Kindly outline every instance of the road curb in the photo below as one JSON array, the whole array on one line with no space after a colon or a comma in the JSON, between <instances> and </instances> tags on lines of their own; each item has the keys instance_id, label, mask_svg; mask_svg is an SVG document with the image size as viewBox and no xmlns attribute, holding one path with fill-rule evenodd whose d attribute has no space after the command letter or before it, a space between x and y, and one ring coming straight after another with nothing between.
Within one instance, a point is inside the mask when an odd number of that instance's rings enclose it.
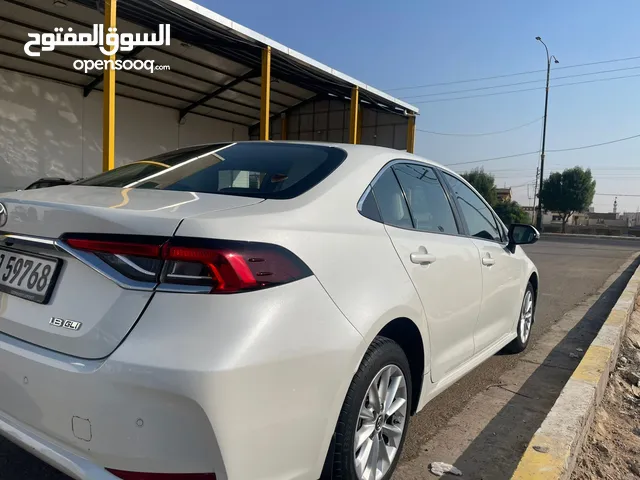
<instances>
[{"instance_id":1,"label":"road curb","mask_svg":"<svg viewBox=\"0 0 640 480\"><path fill-rule=\"evenodd\" d=\"M533 436L511 480L565 480L570 478L583 443L592 423L596 408L603 396L611 372L615 365L627 323L633 311L640 286L640 267L638 267L611 311L601 329L563 389L557 400L540 427Z\"/></svg>"},{"instance_id":2,"label":"road curb","mask_svg":"<svg viewBox=\"0 0 640 480\"><path fill-rule=\"evenodd\" d=\"M606 239L623 240L636 241L640 241L640 237L632 236L608 235L586 234L574 234L552 233L548 233L544 232L541 234L541 238L547 237L550 238L561 238L566 237L571 238Z\"/></svg>"}]
</instances>

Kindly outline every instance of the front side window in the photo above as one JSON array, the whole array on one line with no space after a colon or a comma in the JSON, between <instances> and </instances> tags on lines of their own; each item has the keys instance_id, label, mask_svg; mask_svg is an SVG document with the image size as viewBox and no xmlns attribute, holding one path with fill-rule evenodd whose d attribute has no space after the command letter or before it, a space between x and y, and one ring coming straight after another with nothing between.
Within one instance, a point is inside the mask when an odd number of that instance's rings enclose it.
<instances>
[{"instance_id":1,"label":"front side window","mask_svg":"<svg viewBox=\"0 0 640 480\"><path fill-rule=\"evenodd\" d=\"M396 165L393 168L404 192L417 230L439 233L457 234L458 231L451 205L439 180L434 169L430 167L407 163Z\"/></svg>"},{"instance_id":2,"label":"front side window","mask_svg":"<svg viewBox=\"0 0 640 480\"><path fill-rule=\"evenodd\" d=\"M168 190L245 196L269 199L287 199L296 197L316 186L336 169L346 159L346 153L339 148L313 145L241 142L237 143L215 144L180 149L132 163L81 181L77 185Z\"/></svg>"},{"instance_id":3,"label":"front side window","mask_svg":"<svg viewBox=\"0 0 640 480\"><path fill-rule=\"evenodd\" d=\"M470 234L474 237L498 242L502 241L499 227L492 211L487 205L475 192L459 179L445 172L444 173L450 186L453 191L467 224Z\"/></svg>"}]
</instances>

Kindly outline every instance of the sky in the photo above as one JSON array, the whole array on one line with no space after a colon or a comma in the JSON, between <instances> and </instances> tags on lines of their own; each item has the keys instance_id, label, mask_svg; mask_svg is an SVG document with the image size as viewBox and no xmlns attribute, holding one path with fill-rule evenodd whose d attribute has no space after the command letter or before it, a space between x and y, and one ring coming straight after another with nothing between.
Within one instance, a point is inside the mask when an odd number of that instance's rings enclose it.
<instances>
[{"instance_id":1,"label":"sky","mask_svg":"<svg viewBox=\"0 0 640 480\"><path fill-rule=\"evenodd\" d=\"M573 148L601 143L640 134L640 1L552 0L523 1L505 0L329 0L306 2L290 0L257 1L199 0L202 4L216 12L342 72L421 108L416 129L457 135L440 135L418 131L416 135L416 153L445 165L540 151L547 61L545 49L535 38L540 35L560 63L552 65L547 128L546 150ZM597 186L593 205L598 212L612 212L615 197L607 194L618 195L618 212L640 210L640 138L597 147L565 152L547 152L544 175L578 165L592 170ZM478 166L495 175L497 186L513 186L514 197L520 204L531 205L538 153L506 159L452 166L458 173ZM533 71L540 72L474 82L459 81ZM534 88L520 93L489 95L485 94ZM449 84L422 88L402 88L436 83ZM561 83L590 82L560 87ZM478 95L482 97L453 100L449 99ZM629 77L603 81L592 81L615 77ZM531 83L491 88L521 82ZM572 67L595 62L607 63ZM631 57L638 59L610 62Z\"/></svg>"}]
</instances>

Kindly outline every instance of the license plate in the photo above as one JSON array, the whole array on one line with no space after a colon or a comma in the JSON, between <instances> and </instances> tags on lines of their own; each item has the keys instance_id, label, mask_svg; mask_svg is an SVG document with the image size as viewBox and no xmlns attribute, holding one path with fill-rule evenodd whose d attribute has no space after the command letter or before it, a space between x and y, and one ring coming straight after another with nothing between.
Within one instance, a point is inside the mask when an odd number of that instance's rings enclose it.
<instances>
[{"instance_id":1,"label":"license plate","mask_svg":"<svg viewBox=\"0 0 640 480\"><path fill-rule=\"evenodd\" d=\"M47 303L51 295L59 270L61 263L60 259L33 254L20 252L5 248L0 248L0 291L38 303Z\"/></svg>"}]
</instances>

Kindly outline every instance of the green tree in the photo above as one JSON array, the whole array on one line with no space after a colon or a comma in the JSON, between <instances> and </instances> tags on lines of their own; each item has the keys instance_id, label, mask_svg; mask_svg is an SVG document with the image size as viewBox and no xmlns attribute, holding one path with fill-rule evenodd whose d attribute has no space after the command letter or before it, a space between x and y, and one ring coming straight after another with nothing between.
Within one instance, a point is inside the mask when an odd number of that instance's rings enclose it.
<instances>
[{"instance_id":1,"label":"green tree","mask_svg":"<svg viewBox=\"0 0 640 480\"><path fill-rule=\"evenodd\" d=\"M496 213L499 217L507 226L513 223L529 223L529 219L527 214L517 202L509 200L505 201L498 200L494 176L486 172L481 168L477 168L469 172L466 172L461 175L466 180L476 189L493 208Z\"/></svg>"},{"instance_id":2,"label":"green tree","mask_svg":"<svg viewBox=\"0 0 640 480\"><path fill-rule=\"evenodd\" d=\"M530 219L529 216L517 202L509 200L504 201L499 201L493 208L496 213L504 223L508 226L514 223L530 223Z\"/></svg>"},{"instance_id":3,"label":"green tree","mask_svg":"<svg viewBox=\"0 0 640 480\"><path fill-rule=\"evenodd\" d=\"M493 207L498 201L494 176L486 172L481 168L477 168L475 169L460 175L471 184L484 198Z\"/></svg>"},{"instance_id":4,"label":"green tree","mask_svg":"<svg viewBox=\"0 0 640 480\"><path fill-rule=\"evenodd\" d=\"M592 203L595 192L596 182L592 177L590 169L585 170L577 166L576 167L564 170L562 173L558 172L553 173L543 183L540 199L542 206L545 211L550 211L560 213L562 217L562 232L565 233L566 222L573 213L585 211Z\"/></svg>"}]
</instances>

